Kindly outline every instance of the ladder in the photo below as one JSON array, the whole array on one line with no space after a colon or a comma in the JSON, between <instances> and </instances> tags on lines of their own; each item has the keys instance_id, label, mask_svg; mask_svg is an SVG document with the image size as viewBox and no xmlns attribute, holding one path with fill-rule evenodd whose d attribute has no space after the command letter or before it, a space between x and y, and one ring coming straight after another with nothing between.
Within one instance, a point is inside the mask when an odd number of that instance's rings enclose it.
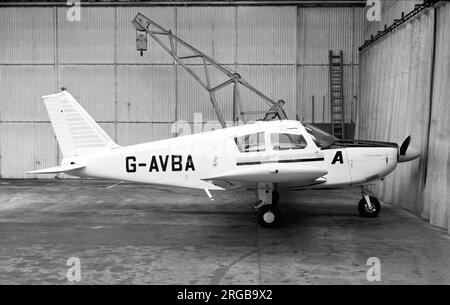
<instances>
[{"instance_id":1,"label":"ladder","mask_svg":"<svg viewBox=\"0 0 450 305\"><path fill-rule=\"evenodd\" d=\"M330 107L331 119L332 133L336 138L341 139L345 139L345 126L344 115L343 74L343 51L341 50L335 55L331 49L329 52L329 72L330 94Z\"/></svg>"}]
</instances>

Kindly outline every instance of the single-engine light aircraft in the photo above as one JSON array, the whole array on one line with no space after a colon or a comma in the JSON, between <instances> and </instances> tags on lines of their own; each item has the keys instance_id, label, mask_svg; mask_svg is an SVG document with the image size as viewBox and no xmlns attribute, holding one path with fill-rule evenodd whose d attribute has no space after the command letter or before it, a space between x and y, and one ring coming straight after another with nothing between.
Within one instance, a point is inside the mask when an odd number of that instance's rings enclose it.
<instances>
[{"instance_id":1,"label":"single-engine light aircraft","mask_svg":"<svg viewBox=\"0 0 450 305\"><path fill-rule=\"evenodd\" d=\"M190 135L182 136L141 144L122 147L115 143L99 125L87 113L67 90L43 97L63 158L59 166L45 169L30 171L29 174L46 174L63 173L74 176L87 177L201 189L211 198L210 190L234 190L243 189L256 190L259 200L255 205L258 215L258 222L264 227L274 227L279 221L280 215L277 205L280 198L280 191L320 188L335 188L357 186L363 189L363 198L359 201L358 210L362 217L376 217L380 211L380 202L364 190L364 185L375 182L383 178L394 170L399 162L405 162L419 157L418 151L408 147L411 138L407 137L400 147L395 143L355 140L339 140L333 136L311 125L292 120L281 120L261 121Z\"/></svg>"}]
</instances>

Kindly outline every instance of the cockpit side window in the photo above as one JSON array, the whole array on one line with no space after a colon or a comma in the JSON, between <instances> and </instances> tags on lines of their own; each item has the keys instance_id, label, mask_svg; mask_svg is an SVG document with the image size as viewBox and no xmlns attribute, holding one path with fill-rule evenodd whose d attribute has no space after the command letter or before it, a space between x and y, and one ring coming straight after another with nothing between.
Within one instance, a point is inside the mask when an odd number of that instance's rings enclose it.
<instances>
[{"instance_id":1,"label":"cockpit side window","mask_svg":"<svg viewBox=\"0 0 450 305\"><path fill-rule=\"evenodd\" d=\"M255 133L234 138L237 147L241 153L250 152L259 152L264 151L266 150L265 141L265 137L264 132L257 132L259 133Z\"/></svg>"},{"instance_id":2,"label":"cockpit side window","mask_svg":"<svg viewBox=\"0 0 450 305\"><path fill-rule=\"evenodd\" d=\"M274 150L279 150L277 151L285 150L298 149L302 149L306 148L307 144L307 143L303 136L298 134L278 133L272 133L270 136L271 143L273 151Z\"/></svg>"}]
</instances>

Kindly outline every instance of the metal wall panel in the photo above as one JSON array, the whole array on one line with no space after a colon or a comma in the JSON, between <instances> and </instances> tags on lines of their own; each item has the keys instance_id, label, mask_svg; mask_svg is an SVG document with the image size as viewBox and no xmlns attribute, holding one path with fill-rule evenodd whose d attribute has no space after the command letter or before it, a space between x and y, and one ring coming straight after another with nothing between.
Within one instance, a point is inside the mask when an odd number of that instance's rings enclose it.
<instances>
[{"instance_id":1,"label":"metal wall panel","mask_svg":"<svg viewBox=\"0 0 450 305\"><path fill-rule=\"evenodd\" d=\"M178 77L177 82L177 120L192 121L195 113L202 113L203 120L217 120L210 102L208 93L201 87L199 83L192 78L183 68L179 68L177 73ZM196 73L202 73L203 69L201 66L189 66ZM221 99L218 99L219 108L223 107Z\"/></svg>"},{"instance_id":2,"label":"metal wall panel","mask_svg":"<svg viewBox=\"0 0 450 305\"><path fill-rule=\"evenodd\" d=\"M298 64L303 65L313 65L328 64L328 54L329 50L338 51L343 49L344 57L344 64L352 63L352 59L354 51L359 45L355 47L354 35L353 30L355 21L353 8L343 8L339 9L333 8L321 8L299 7L298 12ZM357 21L362 21L358 18Z\"/></svg>"},{"instance_id":3,"label":"metal wall panel","mask_svg":"<svg viewBox=\"0 0 450 305\"><path fill-rule=\"evenodd\" d=\"M345 123L351 123L356 116L354 112L358 97L357 86L359 54L356 49L362 44L364 23L363 8L343 8L338 10L333 8L298 7L298 22L297 29L298 33L297 60L299 66L297 70L297 115L311 123L313 115L312 96L314 96L314 121L330 123L330 111L328 57L329 50L336 52L343 50L344 58L344 97ZM322 100L325 95L325 104Z\"/></svg>"},{"instance_id":4,"label":"metal wall panel","mask_svg":"<svg viewBox=\"0 0 450 305\"><path fill-rule=\"evenodd\" d=\"M160 65L140 66L133 65L131 66L118 66L118 98L117 113L118 121L125 122L171 122L175 120L175 108L176 104L175 95L175 87L176 83L175 72L175 67L168 65Z\"/></svg>"},{"instance_id":5,"label":"metal wall panel","mask_svg":"<svg viewBox=\"0 0 450 305\"><path fill-rule=\"evenodd\" d=\"M351 70L353 82L351 93L350 109L350 114L349 118L351 123L356 123L356 122L358 115L358 110L359 104L361 101L360 93L359 88L360 88L359 69L359 65L353 65ZM349 109L348 105L346 109Z\"/></svg>"},{"instance_id":6,"label":"metal wall panel","mask_svg":"<svg viewBox=\"0 0 450 305\"><path fill-rule=\"evenodd\" d=\"M299 66L297 70L297 88L298 92L297 101L297 113L299 118L312 123L313 113L312 96L314 96L314 121L318 123L331 123L330 110L329 83L329 67L324 65L315 65L307 66ZM354 122L356 115L354 111L357 100L354 96L357 96L357 84L355 78L356 72L358 68L356 65L344 65L344 100L345 122L348 123Z\"/></svg>"},{"instance_id":7,"label":"metal wall panel","mask_svg":"<svg viewBox=\"0 0 450 305\"><path fill-rule=\"evenodd\" d=\"M426 156L429 109L430 88L434 22L434 14L429 11L401 26L397 31L364 50L361 55L360 96L357 129L358 137L363 138L401 143L408 135L412 136L411 146L421 150L422 156ZM423 203L424 178L426 157L411 162L402 164L379 185L374 190L384 201L397 204L402 207L417 213L426 212Z\"/></svg>"},{"instance_id":8,"label":"metal wall panel","mask_svg":"<svg viewBox=\"0 0 450 305\"><path fill-rule=\"evenodd\" d=\"M284 109L290 119L295 119L296 107L296 69L294 65L265 65L260 66L238 66L237 69L243 77L266 95L276 101L281 99L286 102ZM269 106L258 96L248 90L240 89L245 111L262 110L267 111ZM261 119L264 115L254 115L252 119Z\"/></svg>"},{"instance_id":9,"label":"metal wall panel","mask_svg":"<svg viewBox=\"0 0 450 305\"><path fill-rule=\"evenodd\" d=\"M291 7L237 7L237 64L248 63L259 64L263 63L272 64L294 64L296 60L296 6Z\"/></svg>"},{"instance_id":10,"label":"metal wall panel","mask_svg":"<svg viewBox=\"0 0 450 305\"><path fill-rule=\"evenodd\" d=\"M353 8L353 41L352 54L353 52L352 63L355 64L359 64L359 60L360 58L358 48L364 43L365 37L366 17L365 12L365 8Z\"/></svg>"},{"instance_id":11,"label":"metal wall panel","mask_svg":"<svg viewBox=\"0 0 450 305\"><path fill-rule=\"evenodd\" d=\"M115 117L115 110L114 67L107 65L62 65L59 74L60 75L59 86L68 88L67 89L95 120L102 121L114 121Z\"/></svg>"},{"instance_id":12,"label":"metal wall panel","mask_svg":"<svg viewBox=\"0 0 450 305\"><path fill-rule=\"evenodd\" d=\"M117 141L117 136L115 136L116 124L112 123L99 123L100 127L113 139L116 141Z\"/></svg>"},{"instance_id":13,"label":"metal wall panel","mask_svg":"<svg viewBox=\"0 0 450 305\"><path fill-rule=\"evenodd\" d=\"M236 19L235 15L236 7L182 7L177 9L177 33L183 40L220 62L224 64L234 64L236 57ZM200 59L192 59L192 63L196 62L199 63ZM180 53L180 55L190 55L184 54ZM178 49L183 51L183 48Z\"/></svg>"},{"instance_id":14,"label":"metal wall panel","mask_svg":"<svg viewBox=\"0 0 450 305\"><path fill-rule=\"evenodd\" d=\"M39 66L35 65L13 66L0 66L0 121L49 121L49 119L43 103L41 100L41 96L53 93L55 89L55 75L53 66Z\"/></svg>"},{"instance_id":15,"label":"metal wall panel","mask_svg":"<svg viewBox=\"0 0 450 305\"><path fill-rule=\"evenodd\" d=\"M119 123L117 132L118 134L118 144L123 146L139 144L173 137L171 130L173 124L169 123Z\"/></svg>"},{"instance_id":16,"label":"metal wall panel","mask_svg":"<svg viewBox=\"0 0 450 305\"><path fill-rule=\"evenodd\" d=\"M115 8L117 16L117 25L116 29L117 37L117 57L118 63L131 64L144 64L153 63L160 64L173 62L173 58L157 44L153 39L148 38L147 50L142 57L136 50L136 31L131 22L135 18L136 14L140 12L153 20L165 28L170 29L175 33L177 32L175 18L177 8L157 7L118 7L120 8ZM165 42L167 42L167 37L159 37Z\"/></svg>"},{"instance_id":17,"label":"metal wall panel","mask_svg":"<svg viewBox=\"0 0 450 305\"><path fill-rule=\"evenodd\" d=\"M329 96L328 73L328 66L301 66L297 71L297 86L298 90L297 107L297 113L300 120L308 122L312 122L313 113L312 96L314 96L314 118L315 122L321 122L330 123L330 101ZM325 109L323 105L323 97L325 97Z\"/></svg>"},{"instance_id":18,"label":"metal wall panel","mask_svg":"<svg viewBox=\"0 0 450 305\"><path fill-rule=\"evenodd\" d=\"M344 100L345 123L351 123L355 121L356 116L357 115L353 113L354 105L357 101L357 91L358 93L357 86L355 76L355 70L357 70L357 66L353 65L344 66L344 93L343 91Z\"/></svg>"},{"instance_id":19,"label":"metal wall panel","mask_svg":"<svg viewBox=\"0 0 450 305\"><path fill-rule=\"evenodd\" d=\"M114 8L102 7L104 8L90 7L81 7L81 21L68 21L66 16L67 12L67 8L61 7L57 9L58 19L58 55L60 63L114 63L114 31L115 21Z\"/></svg>"},{"instance_id":20,"label":"metal wall panel","mask_svg":"<svg viewBox=\"0 0 450 305\"><path fill-rule=\"evenodd\" d=\"M436 59L433 92L431 120L430 125L427 172L426 182L424 196L424 202L430 218L430 223L437 226L445 228L450 232L450 126L449 122L450 114L450 91L449 87L450 79L450 35L448 35L448 29L450 29L450 4L448 3L438 8L437 12Z\"/></svg>"},{"instance_id":21,"label":"metal wall panel","mask_svg":"<svg viewBox=\"0 0 450 305\"><path fill-rule=\"evenodd\" d=\"M194 113L201 113L204 121L218 120L210 100L208 92L182 68L178 67L177 90L177 120L182 120L190 122L194 120ZM230 85L221 89L216 92L216 99L225 119L232 121L232 86ZM210 79L213 86L222 83L226 78L220 73L211 68L209 68ZM199 65L193 66L191 64L190 68L196 73L201 76L201 80L205 81L204 72L204 67ZM230 68L234 67L226 66Z\"/></svg>"},{"instance_id":22,"label":"metal wall panel","mask_svg":"<svg viewBox=\"0 0 450 305\"><path fill-rule=\"evenodd\" d=\"M0 64L7 64L18 63L23 64L34 63L52 63L54 59L54 26L53 9L49 8L2 8L0 11L0 39L1 43L0 52Z\"/></svg>"},{"instance_id":23,"label":"metal wall panel","mask_svg":"<svg viewBox=\"0 0 450 305\"><path fill-rule=\"evenodd\" d=\"M50 123L0 123L1 169L1 178L51 178L51 175L27 175L26 172L32 170L56 166L56 140Z\"/></svg>"}]
</instances>

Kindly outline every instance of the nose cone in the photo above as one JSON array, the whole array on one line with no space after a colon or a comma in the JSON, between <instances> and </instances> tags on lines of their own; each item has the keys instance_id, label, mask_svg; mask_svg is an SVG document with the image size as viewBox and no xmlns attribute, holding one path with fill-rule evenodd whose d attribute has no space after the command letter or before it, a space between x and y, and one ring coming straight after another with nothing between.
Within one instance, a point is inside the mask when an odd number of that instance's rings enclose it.
<instances>
[{"instance_id":1,"label":"nose cone","mask_svg":"<svg viewBox=\"0 0 450 305\"><path fill-rule=\"evenodd\" d=\"M409 147L405 153L398 156L398 161L399 163L406 162L413 160L419 157L420 155L420 151L414 148L410 147Z\"/></svg>"}]
</instances>

